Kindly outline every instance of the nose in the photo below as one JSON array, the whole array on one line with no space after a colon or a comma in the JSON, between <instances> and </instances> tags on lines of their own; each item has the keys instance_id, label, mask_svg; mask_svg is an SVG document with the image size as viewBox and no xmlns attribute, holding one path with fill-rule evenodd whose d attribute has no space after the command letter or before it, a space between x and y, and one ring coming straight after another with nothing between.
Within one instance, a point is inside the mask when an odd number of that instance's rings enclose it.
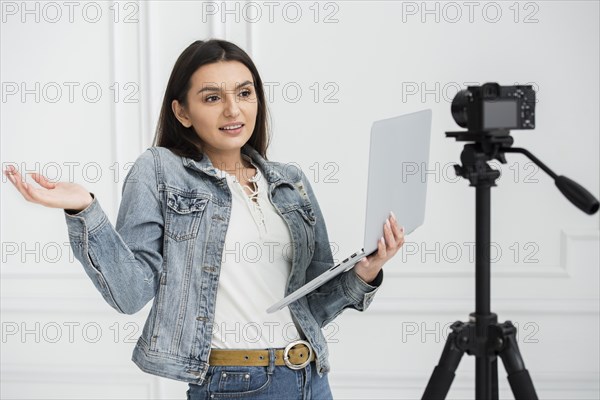
<instances>
[{"instance_id":1,"label":"nose","mask_svg":"<svg viewBox=\"0 0 600 400\"><path fill-rule=\"evenodd\" d=\"M228 117L236 117L240 112L239 105L237 101L237 99L234 94L230 94L226 96L224 108L224 114Z\"/></svg>"}]
</instances>

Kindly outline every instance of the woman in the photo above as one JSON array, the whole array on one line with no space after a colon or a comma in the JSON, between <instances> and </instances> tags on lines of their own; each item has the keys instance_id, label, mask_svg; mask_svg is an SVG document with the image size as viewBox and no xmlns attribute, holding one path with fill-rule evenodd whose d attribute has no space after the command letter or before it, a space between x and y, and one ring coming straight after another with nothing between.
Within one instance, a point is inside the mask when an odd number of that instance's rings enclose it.
<instances>
[{"instance_id":1,"label":"woman","mask_svg":"<svg viewBox=\"0 0 600 400\"><path fill-rule=\"evenodd\" d=\"M332 398L327 377L329 370L327 344L321 330L347 307L365 311L383 279L382 265L395 255L404 242L403 232L392 215L384 225L378 251L306 296L274 314L266 314L266 308L334 265L325 222L309 181L299 168L267 160L267 110L262 82L254 63L242 49L227 41L213 39L193 42L178 58L168 82L153 146L139 156L123 183L122 200L114 229L96 197L76 183L50 182L38 173L31 176L42 188L28 186L14 168L4 171L27 201L64 210L72 251L106 301L120 313L133 314L154 298L153 305L131 359L145 372L189 383L188 398L242 397L247 398Z\"/></svg>"}]
</instances>

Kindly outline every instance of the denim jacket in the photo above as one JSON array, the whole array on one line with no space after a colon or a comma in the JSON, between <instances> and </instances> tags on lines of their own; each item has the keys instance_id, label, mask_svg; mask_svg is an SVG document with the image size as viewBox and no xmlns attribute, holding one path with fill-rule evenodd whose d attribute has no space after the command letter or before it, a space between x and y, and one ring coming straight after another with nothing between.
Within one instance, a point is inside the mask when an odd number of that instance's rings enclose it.
<instances>
[{"instance_id":1,"label":"denim jacket","mask_svg":"<svg viewBox=\"0 0 600 400\"><path fill-rule=\"evenodd\" d=\"M76 258L108 304L122 314L134 314L154 298L152 307L133 352L132 361L145 372L168 378L201 385L205 379L209 364L216 297L223 249L231 211L231 194L225 178L220 178L208 157L202 156L199 161L176 155L165 147L149 147L137 159L125 178L116 224L114 229L96 197L87 208L77 213L64 210L71 247ZM266 160L247 143L242 149L261 170L268 183L268 197L289 228L292 240L292 266L285 290L286 296L334 265L325 222L310 184L303 172L296 166ZM329 371L327 343L321 329L347 308L366 311L383 279L383 271L368 285L351 268L289 306L293 319L302 329L301 336L313 345L319 375Z\"/></svg>"}]
</instances>

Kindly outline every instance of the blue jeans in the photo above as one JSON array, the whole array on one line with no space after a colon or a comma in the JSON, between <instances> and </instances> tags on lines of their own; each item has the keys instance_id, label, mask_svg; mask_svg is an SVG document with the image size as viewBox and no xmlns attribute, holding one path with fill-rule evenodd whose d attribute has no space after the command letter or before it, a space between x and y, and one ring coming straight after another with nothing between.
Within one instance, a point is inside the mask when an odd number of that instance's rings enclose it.
<instances>
[{"instance_id":1,"label":"blue jeans","mask_svg":"<svg viewBox=\"0 0 600 400\"><path fill-rule=\"evenodd\" d=\"M286 366L276 366L274 362L275 358L275 349L269 349L270 358L268 366L210 366L205 381L202 385L190 384L187 393L187 400L231 399L236 398L248 399L305 400L328 400L333 399L326 372L322 377L318 376L314 361L301 370L293 370Z\"/></svg>"}]
</instances>

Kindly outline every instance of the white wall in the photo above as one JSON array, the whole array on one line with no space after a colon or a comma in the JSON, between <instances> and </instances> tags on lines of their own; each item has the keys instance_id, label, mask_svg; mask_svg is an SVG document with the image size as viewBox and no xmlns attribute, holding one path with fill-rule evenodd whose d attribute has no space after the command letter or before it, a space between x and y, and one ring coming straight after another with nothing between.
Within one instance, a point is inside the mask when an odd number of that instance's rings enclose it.
<instances>
[{"instance_id":1,"label":"white wall","mask_svg":"<svg viewBox=\"0 0 600 400\"><path fill-rule=\"evenodd\" d=\"M558 173L573 178L599 197L599 2L589 1L479 2L413 2L387 1L277 2L270 7L262 2L95 2L2 2L1 36L1 164L17 163L19 169L80 183L97 195L111 222L115 223L126 166L150 145L168 76L178 54L194 40L218 37L236 42L251 55L272 91L269 103L274 127L269 159L298 163L311 179L327 222L330 237L339 247L337 258L360 246L365 200L368 137L371 121L426 108L434 110L426 223L409 238L402 251L385 266L385 282L367 313L347 311L326 328L332 365L330 380L335 398L419 398L443 347L448 324L474 311L474 268L471 253L474 240L474 189L454 175L452 165L458 162L463 145L445 138L444 131L458 130L449 112L454 93L468 85L495 81L504 85L533 84L538 93L536 130L513 132L515 145L529 149ZM1 204L2 398L183 398L187 384L144 374L129 359L150 306L133 316L116 314L102 299L70 252L63 213L26 202L2 175ZM578 211L559 193L551 179L521 155L509 154L497 187L492 189L492 307L501 321L511 320L519 326L519 345L541 399L590 399L599 397L599 218ZM473 398L474 357L464 356L448 398ZM503 367L499 367L500 398L511 398ZM348 215L357 215L357 224L348 225ZM96 102L94 88L102 89Z\"/></svg>"}]
</instances>

